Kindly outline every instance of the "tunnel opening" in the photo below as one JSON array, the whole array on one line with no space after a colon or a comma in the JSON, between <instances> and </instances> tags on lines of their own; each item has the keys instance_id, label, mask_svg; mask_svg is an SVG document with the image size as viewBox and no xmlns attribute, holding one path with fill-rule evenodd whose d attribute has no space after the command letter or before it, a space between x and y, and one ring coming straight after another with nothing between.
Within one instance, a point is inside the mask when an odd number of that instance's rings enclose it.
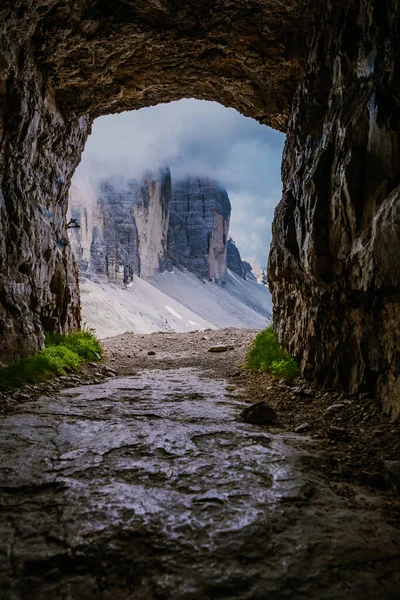
<instances>
[{"instance_id":1,"label":"tunnel opening","mask_svg":"<svg viewBox=\"0 0 400 600\"><path fill-rule=\"evenodd\" d=\"M196 328L238 326L262 328L268 325L272 316L271 298L266 287L261 290L254 283L267 284L266 270L273 212L281 196L281 158L285 136L217 103L188 99L103 118L96 120L71 186L67 219L69 240L77 263L81 285L82 320L102 337L132 331L139 333L161 330L192 330ZM151 291L155 294L156 315L151 323L145 320L152 303ZM142 280L148 282L148 307L144 301L138 310L143 293ZM192 275L203 281L206 293L202 295L192 279ZM178 303L173 308L161 300L160 292L171 296L169 303ZM121 289L130 290L129 296L121 294ZM115 311L109 307L112 296ZM183 305L185 318L179 315ZM107 284L119 287L113 291Z\"/></svg>"}]
</instances>

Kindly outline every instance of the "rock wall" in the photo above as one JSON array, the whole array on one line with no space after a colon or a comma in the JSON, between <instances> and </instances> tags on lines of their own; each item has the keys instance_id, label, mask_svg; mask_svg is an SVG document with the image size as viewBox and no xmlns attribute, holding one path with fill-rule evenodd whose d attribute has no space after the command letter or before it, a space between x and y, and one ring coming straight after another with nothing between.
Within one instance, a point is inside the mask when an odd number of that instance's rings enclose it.
<instances>
[{"instance_id":1,"label":"rock wall","mask_svg":"<svg viewBox=\"0 0 400 600\"><path fill-rule=\"evenodd\" d=\"M107 277L109 281L129 283L135 274L147 279L158 273L166 257L171 185L169 169L163 169L156 173L148 172L140 183L133 179L113 178L101 181L97 188L79 179L70 191L70 217L76 220L80 227L70 229L70 240L81 274L92 276L101 275Z\"/></svg>"},{"instance_id":2,"label":"rock wall","mask_svg":"<svg viewBox=\"0 0 400 600\"><path fill-rule=\"evenodd\" d=\"M66 225L67 197L71 177L79 161L90 127L91 119L71 112L67 117L55 102L53 90L37 68L33 49L29 39L35 28L34 22L20 23L16 29L5 29L4 10L0 10L1 34L0 67L0 361L13 356L37 351L43 346L44 331L66 331L80 326L80 309L77 273L68 241Z\"/></svg>"},{"instance_id":3,"label":"rock wall","mask_svg":"<svg viewBox=\"0 0 400 600\"><path fill-rule=\"evenodd\" d=\"M137 195L139 201L134 205L133 214L138 231L139 241L140 277L148 279L159 273L167 257L167 243L171 198L171 179L170 172L167 168L159 171L157 177L149 173L144 177L144 182Z\"/></svg>"},{"instance_id":4,"label":"rock wall","mask_svg":"<svg viewBox=\"0 0 400 600\"><path fill-rule=\"evenodd\" d=\"M173 183L172 189L169 234L169 257L173 263L186 268L192 272L213 281L221 279L226 272L227 260L227 244L231 207L227 192L215 182L205 178L189 177L187 179Z\"/></svg>"},{"instance_id":5,"label":"rock wall","mask_svg":"<svg viewBox=\"0 0 400 600\"><path fill-rule=\"evenodd\" d=\"M365 391L382 399L384 409L398 419L400 412L400 111L399 1L354 0L340 3L329 1L321 5L318 31L309 59L305 78L296 97L289 125L283 163L284 194L275 215L269 266L269 277L275 305L274 321L280 339L301 361L303 373L328 385L354 392Z\"/></svg>"}]
</instances>

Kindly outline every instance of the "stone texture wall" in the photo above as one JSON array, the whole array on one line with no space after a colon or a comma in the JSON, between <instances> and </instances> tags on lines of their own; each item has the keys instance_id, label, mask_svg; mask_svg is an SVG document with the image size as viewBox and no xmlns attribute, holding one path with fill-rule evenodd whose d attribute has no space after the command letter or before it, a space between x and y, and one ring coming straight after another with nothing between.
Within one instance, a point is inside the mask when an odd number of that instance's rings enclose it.
<instances>
[{"instance_id":1,"label":"stone texture wall","mask_svg":"<svg viewBox=\"0 0 400 600\"><path fill-rule=\"evenodd\" d=\"M400 414L400 172L400 68L399 1L354 0L340 3L328 1L321 7L318 32L309 58L306 76L296 97L289 125L283 163L284 194L275 214L269 272L275 307L274 322L284 345L300 359L304 374L325 383L354 392L366 391L382 398L384 409L397 418Z\"/></svg>"},{"instance_id":2,"label":"stone texture wall","mask_svg":"<svg viewBox=\"0 0 400 600\"><path fill-rule=\"evenodd\" d=\"M133 208L133 213L138 232L138 238L140 262L140 277L147 279L153 277L159 272L167 257L167 242L171 197L171 181L170 170L166 168L159 171L157 175L149 173L145 175L144 181L137 193L137 201Z\"/></svg>"},{"instance_id":3,"label":"stone texture wall","mask_svg":"<svg viewBox=\"0 0 400 600\"><path fill-rule=\"evenodd\" d=\"M27 38L33 30L26 24L2 40L4 51L0 53L0 360L14 355L37 351L43 344L44 332L55 329L64 331L80 326L80 309L76 270L69 245L66 227L67 195L71 177L79 161L83 146L90 129L90 118L71 114L66 117L56 104L52 88L47 86L35 63L33 50ZM19 47L12 46L15 36L20 43Z\"/></svg>"}]
</instances>

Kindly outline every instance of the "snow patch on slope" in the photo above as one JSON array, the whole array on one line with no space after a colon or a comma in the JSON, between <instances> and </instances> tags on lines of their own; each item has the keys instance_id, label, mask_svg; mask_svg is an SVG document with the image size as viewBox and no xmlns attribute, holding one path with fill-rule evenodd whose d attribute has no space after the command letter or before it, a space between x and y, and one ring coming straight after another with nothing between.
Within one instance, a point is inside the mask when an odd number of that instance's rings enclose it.
<instances>
[{"instance_id":1,"label":"snow patch on slope","mask_svg":"<svg viewBox=\"0 0 400 600\"><path fill-rule=\"evenodd\" d=\"M157 275L150 281L156 288L178 301L192 311L218 328L231 327L263 329L271 323L272 307L271 294L267 288L257 283L239 279L228 271L224 278L223 287L206 280L201 280L187 270L176 270L169 272L165 272Z\"/></svg>"}]
</instances>

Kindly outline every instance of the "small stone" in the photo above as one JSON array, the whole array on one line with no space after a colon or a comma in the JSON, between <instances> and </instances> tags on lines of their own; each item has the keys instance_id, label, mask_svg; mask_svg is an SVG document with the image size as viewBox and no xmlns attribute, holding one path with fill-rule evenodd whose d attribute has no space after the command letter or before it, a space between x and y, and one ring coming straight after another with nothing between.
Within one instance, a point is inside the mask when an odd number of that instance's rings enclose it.
<instances>
[{"instance_id":1,"label":"small stone","mask_svg":"<svg viewBox=\"0 0 400 600\"><path fill-rule=\"evenodd\" d=\"M388 482L384 476L380 472L375 472L371 474L367 472L362 472L360 475L360 482L373 488L383 490L388 488Z\"/></svg>"},{"instance_id":2,"label":"small stone","mask_svg":"<svg viewBox=\"0 0 400 600\"><path fill-rule=\"evenodd\" d=\"M333 426L330 426L328 430L328 436L331 440L344 441L348 441L349 439L349 435L347 431L345 429Z\"/></svg>"},{"instance_id":3,"label":"small stone","mask_svg":"<svg viewBox=\"0 0 400 600\"><path fill-rule=\"evenodd\" d=\"M398 492L400 493L400 461L383 461L383 465L385 469L388 474L390 480L396 487Z\"/></svg>"},{"instance_id":4,"label":"small stone","mask_svg":"<svg viewBox=\"0 0 400 600\"><path fill-rule=\"evenodd\" d=\"M333 404L329 406L326 410L326 412L333 412L341 409L344 408L345 405L342 403L336 403L338 404Z\"/></svg>"},{"instance_id":5,"label":"small stone","mask_svg":"<svg viewBox=\"0 0 400 600\"><path fill-rule=\"evenodd\" d=\"M264 402L258 402L246 408L241 412L241 418L245 421L252 424L265 425L274 424L277 420L277 415L275 411L269 406Z\"/></svg>"},{"instance_id":6,"label":"small stone","mask_svg":"<svg viewBox=\"0 0 400 600\"><path fill-rule=\"evenodd\" d=\"M294 431L296 433L301 433L307 431L310 427L311 426L307 423L303 423L295 428Z\"/></svg>"},{"instance_id":7,"label":"small stone","mask_svg":"<svg viewBox=\"0 0 400 600\"><path fill-rule=\"evenodd\" d=\"M114 378L118 374L116 370L111 368L112 367L106 366L103 369L103 373L109 376L114 376Z\"/></svg>"},{"instance_id":8,"label":"small stone","mask_svg":"<svg viewBox=\"0 0 400 600\"><path fill-rule=\"evenodd\" d=\"M148 350L148 355L151 356L157 355L156 354L156 352L152 350L150 350L149 352Z\"/></svg>"},{"instance_id":9,"label":"small stone","mask_svg":"<svg viewBox=\"0 0 400 600\"><path fill-rule=\"evenodd\" d=\"M351 468L347 465L340 465L339 469L342 477L349 478L353 475L353 472Z\"/></svg>"},{"instance_id":10,"label":"small stone","mask_svg":"<svg viewBox=\"0 0 400 600\"><path fill-rule=\"evenodd\" d=\"M302 398L311 398L314 394L312 390L311 389L307 389L300 387L293 387L295 388L291 388L291 390L297 397Z\"/></svg>"},{"instance_id":11,"label":"small stone","mask_svg":"<svg viewBox=\"0 0 400 600\"><path fill-rule=\"evenodd\" d=\"M217 353L225 352L231 350L235 349L234 348L233 346L228 346L220 345L218 346L213 346L208 349L208 352Z\"/></svg>"}]
</instances>

